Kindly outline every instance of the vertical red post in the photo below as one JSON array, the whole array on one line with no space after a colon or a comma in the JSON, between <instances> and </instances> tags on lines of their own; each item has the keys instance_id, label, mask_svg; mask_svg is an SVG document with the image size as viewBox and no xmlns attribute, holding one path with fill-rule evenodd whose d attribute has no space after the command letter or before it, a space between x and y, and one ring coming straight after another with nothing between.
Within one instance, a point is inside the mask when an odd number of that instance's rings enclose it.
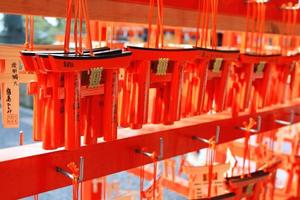
<instances>
[{"instance_id":1,"label":"vertical red post","mask_svg":"<svg viewBox=\"0 0 300 200\"><path fill-rule=\"evenodd\" d=\"M104 140L107 141L116 140L117 138L117 127L118 123L117 114L117 108L118 102L117 104L118 96L118 70L109 69L104 71L105 80L104 89L104 102L103 117L104 121L103 128L103 132Z\"/></svg>"},{"instance_id":2,"label":"vertical red post","mask_svg":"<svg viewBox=\"0 0 300 200\"><path fill-rule=\"evenodd\" d=\"M65 73L64 77L65 95L65 147L68 151L69 150L75 149L80 147L80 128L79 124L80 94L80 74L78 73L68 72L70 73Z\"/></svg>"}]
</instances>

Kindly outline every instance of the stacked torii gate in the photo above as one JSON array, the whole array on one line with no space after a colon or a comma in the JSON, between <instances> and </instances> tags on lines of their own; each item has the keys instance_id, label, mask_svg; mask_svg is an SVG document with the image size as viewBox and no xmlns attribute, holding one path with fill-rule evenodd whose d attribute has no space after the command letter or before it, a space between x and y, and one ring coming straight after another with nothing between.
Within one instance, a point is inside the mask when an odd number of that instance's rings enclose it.
<instances>
[{"instance_id":1,"label":"stacked torii gate","mask_svg":"<svg viewBox=\"0 0 300 200\"><path fill-rule=\"evenodd\" d=\"M1 86L0 90L1 96L2 102L1 100L2 112L2 123L4 128L19 128L19 104L20 96L19 87L21 83L25 83L25 84L36 81L36 74L26 72L23 68L23 66L20 58L19 51L23 49L23 45L0 45L0 82ZM61 47L57 47L45 45L36 46L36 49L52 49L63 48Z\"/></svg>"}]
</instances>

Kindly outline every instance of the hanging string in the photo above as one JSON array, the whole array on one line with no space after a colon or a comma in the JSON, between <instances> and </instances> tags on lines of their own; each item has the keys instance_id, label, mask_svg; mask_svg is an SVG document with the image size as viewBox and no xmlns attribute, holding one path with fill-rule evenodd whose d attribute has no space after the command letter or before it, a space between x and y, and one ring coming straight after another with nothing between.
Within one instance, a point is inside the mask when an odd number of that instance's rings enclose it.
<instances>
[{"instance_id":1,"label":"hanging string","mask_svg":"<svg viewBox=\"0 0 300 200\"><path fill-rule=\"evenodd\" d=\"M256 124L255 120L252 118L250 118L249 121L249 123L245 122L243 124L246 130L245 131L245 135L244 150L243 161L243 165L242 169L243 171L242 176L246 175L245 174L245 163L248 158L248 173L246 174L250 175L250 154L249 143L250 135L250 131Z\"/></svg>"},{"instance_id":2,"label":"hanging string","mask_svg":"<svg viewBox=\"0 0 300 200\"><path fill-rule=\"evenodd\" d=\"M204 5L202 4L201 4L201 0L198 0L198 12L197 19L196 30L196 34L195 47L198 47L199 39L200 35L199 28L200 30L200 25L203 13L202 10L203 9L201 5Z\"/></svg>"},{"instance_id":3,"label":"hanging string","mask_svg":"<svg viewBox=\"0 0 300 200\"><path fill-rule=\"evenodd\" d=\"M159 45L162 49L164 46L164 38L163 19L163 0L158 0L156 1L157 7L157 14L156 25L155 44L155 48L159 48ZM150 0L149 2L149 6L148 23L148 30L147 43L147 47L150 47L151 42L152 28L152 21L154 10L154 0Z\"/></svg>"},{"instance_id":4,"label":"hanging string","mask_svg":"<svg viewBox=\"0 0 300 200\"><path fill-rule=\"evenodd\" d=\"M82 2L81 0L77 0L78 2L78 6L79 22L79 45L78 49L79 48L77 52L78 52L79 55L82 55L83 53L83 49L82 45L83 39L82 40L83 24L83 15L82 8L83 10L82 5L83 7Z\"/></svg>"},{"instance_id":5,"label":"hanging string","mask_svg":"<svg viewBox=\"0 0 300 200\"><path fill-rule=\"evenodd\" d=\"M88 14L87 5L87 0L83 0L83 15L85 19L86 27L86 38L87 42L86 42L88 50L89 48L90 54L90 55L94 56L93 52L92 45L91 33L90 22Z\"/></svg>"},{"instance_id":6,"label":"hanging string","mask_svg":"<svg viewBox=\"0 0 300 200\"><path fill-rule=\"evenodd\" d=\"M282 4L281 8L282 10L282 16L283 30L280 39L281 53L285 55L286 54L291 50L293 50L296 48L295 37L296 27L298 11L298 4L293 5L290 1L286 6L286 4Z\"/></svg>"},{"instance_id":7,"label":"hanging string","mask_svg":"<svg viewBox=\"0 0 300 200\"><path fill-rule=\"evenodd\" d=\"M110 46L109 44L110 48L113 48L113 43L115 32L115 27L113 23L109 26L111 27L110 38Z\"/></svg>"},{"instance_id":8,"label":"hanging string","mask_svg":"<svg viewBox=\"0 0 300 200\"><path fill-rule=\"evenodd\" d=\"M64 46L64 50L67 54L69 51L70 36L71 28L72 11L72 0L67 0L66 13L66 24L65 33Z\"/></svg>"},{"instance_id":9,"label":"hanging string","mask_svg":"<svg viewBox=\"0 0 300 200\"><path fill-rule=\"evenodd\" d=\"M196 28L196 37L195 46L197 47L199 44L199 38L200 40L200 47L205 48L206 48L208 44L210 46L214 49L216 49L218 41L217 36L217 28L216 30L217 24L217 15L219 0L199 0L198 5L198 12ZM211 20L211 29L210 33L211 37L209 37L209 32L210 18ZM201 26L201 30L199 30L200 28Z\"/></svg>"},{"instance_id":10,"label":"hanging string","mask_svg":"<svg viewBox=\"0 0 300 200\"><path fill-rule=\"evenodd\" d=\"M75 20L74 21L74 34L75 50L76 54L82 54L83 52L82 44L83 38L82 40L83 28L83 19L84 19L86 27L86 45L88 50L89 48L90 55L93 56L92 43L91 37L90 22L88 14L87 5L87 1L85 0L75 0L73 4L73 0L67 0L66 23L64 49L67 54L69 51L71 27L72 16L72 12L73 8L75 13L74 16ZM78 20L79 22L79 40L78 37Z\"/></svg>"},{"instance_id":11,"label":"hanging string","mask_svg":"<svg viewBox=\"0 0 300 200\"><path fill-rule=\"evenodd\" d=\"M204 27L204 45L205 49L207 47L208 35L208 30L209 20L210 22L209 17L209 11L210 5L208 0L206 1L205 14L205 19L204 24L205 22Z\"/></svg>"},{"instance_id":12,"label":"hanging string","mask_svg":"<svg viewBox=\"0 0 300 200\"><path fill-rule=\"evenodd\" d=\"M257 20L256 24L255 37L256 40L255 45L255 52L258 53L258 49L260 45L259 46L260 40L260 35L261 19L261 13L262 15L261 9L261 5L263 4L259 3L256 3L257 9Z\"/></svg>"},{"instance_id":13,"label":"hanging string","mask_svg":"<svg viewBox=\"0 0 300 200\"><path fill-rule=\"evenodd\" d=\"M153 200L157 199L156 198L156 191L157 179L156 181L157 175L157 166L156 153L154 152L152 157L153 161L153 165L154 169L153 174Z\"/></svg>"},{"instance_id":14,"label":"hanging string","mask_svg":"<svg viewBox=\"0 0 300 200\"><path fill-rule=\"evenodd\" d=\"M24 46L26 50L29 48L28 37L29 24L28 26L29 22L28 24L29 19L28 21L29 16L25 16L25 41Z\"/></svg>"},{"instance_id":15,"label":"hanging string","mask_svg":"<svg viewBox=\"0 0 300 200\"><path fill-rule=\"evenodd\" d=\"M157 21L156 38L155 47L158 48L159 48L159 43L161 43L161 47L163 47L163 42L164 38L163 31L163 15L162 11L163 7L162 9L163 3L162 5L162 0L157 0Z\"/></svg>"},{"instance_id":16,"label":"hanging string","mask_svg":"<svg viewBox=\"0 0 300 200\"><path fill-rule=\"evenodd\" d=\"M102 26L101 21L97 21L98 25L98 26L95 27L98 28L98 37L99 47L102 47L101 43L102 41Z\"/></svg>"},{"instance_id":17,"label":"hanging string","mask_svg":"<svg viewBox=\"0 0 300 200\"><path fill-rule=\"evenodd\" d=\"M237 168L238 166L238 162L235 156L233 155L235 161L231 171L231 175L234 176L234 172Z\"/></svg>"},{"instance_id":18,"label":"hanging string","mask_svg":"<svg viewBox=\"0 0 300 200\"><path fill-rule=\"evenodd\" d=\"M253 50L254 48L254 41L255 25L256 27L255 23L256 19L257 7L255 2L253 3L252 4L252 11L251 26L251 32L250 45L250 49Z\"/></svg>"},{"instance_id":19,"label":"hanging string","mask_svg":"<svg viewBox=\"0 0 300 200\"><path fill-rule=\"evenodd\" d=\"M144 181L144 177L145 171L144 166L143 164L140 168L140 200L142 200L144 195L143 196ZM143 157L144 159L144 156Z\"/></svg>"},{"instance_id":20,"label":"hanging string","mask_svg":"<svg viewBox=\"0 0 300 200\"><path fill-rule=\"evenodd\" d=\"M32 50L33 50L34 46L34 17L32 16L30 16L30 42L29 49Z\"/></svg>"},{"instance_id":21,"label":"hanging string","mask_svg":"<svg viewBox=\"0 0 300 200\"><path fill-rule=\"evenodd\" d=\"M218 0L213 0L212 3L211 7L212 13L212 31L211 29L212 40L211 38L212 43L211 45L213 49L216 49L217 45L217 32L216 28L217 24L217 12L218 4Z\"/></svg>"},{"instance_id":22,"label":"hanging string","mask_svg":"<svg viewBox=\"0 0 300 200\"><path fill-rule=\"evenodd\" d=\"M215 2L216 4L215 0L212 0L210 1L211 5L211 17L212 21L211 34L211 40L210 38L211 44L211 46L214 50L215 45L215 41L213 40L215 40L214 33L215 29L214 31L215 17Z\"/></svg>"},{"instance_id":23,"label":"hanging string","mask_svg":"<svg viewBox=\"0 0 300 200\"><path fill-rule=\"evenodd\" d=\"M71 171L73 178L72 182L73 188L73 200L78 200L78 193L79 183L78 185L79 181L79 169L74 162L72 162L67 165L67 166Z\"/></svg>"},{"instance_id":24,"label":"hanging string","mask_svg":"<svg viewBox=\"0 0 300 200\"><path fill-rule=\"evenodd\" d=\"M213 166L215 159L215 150L216 144L215 137L212 137L209 141L209 146L207 150L206 161L206 163L208 167L208 198L212 197L211 196L211 192L212 184L213 179L215 178L213 172Z\"/></svg>"},{"instance_id":25,"label":"hanging string","mask_svg":"<svg viewBox=\"0 0 300 200\"><path fill-rule=\"evenodd\" d=\"M183 172L184 167L186 163L186 159L184 154L183 156L182 154L179 167L178 173L179 177Z\"/></svg>"},{"instance_id":26,"label":"hanging string","mask_svg":"<svg viewBox=\"0 0 300 200\"><path fill-rule=\"evenodd\" d=\"M25 16L25 40L24 47L26 50L30 50L32 51L34 47L34 17L32 16Z\"/></svg>"},{"instance_id":27,"label":"hanging string","mask_svg":"<svg viewBox=\"0 0 300 200\"><path fill-rule=\"evenodd\" d=\"M292 26L291 41L292 41L291 48L294 50L296 47L296 36L295 38L296 30L297 19L298 13L298 9L293 9L293 21Z\"/></svg>"},{"instance_id":28,"label":"hanging string","mask_svg":"<svg viewBox=\"0 0 300 200\"><path fill-rule=\"evenodd\" d=\"M150 46L151 37L152 33L152 21L154 9L154 0L150 0L149 3L149 7L148 22L148 29L147 44L148 49Z\"/></svg>"},{"instance_id":29,"label":"hanging string","mask_svg":"<svg viewBox=\"0 0 300 200\"><path fill-rule=\"evenodd\" d=\"M80 8L78 7L80 7L79 3L80 5L80 0L75 0L75 6L76 4L75 9L74 24L74 36L75 50L76 54L80 54L81 53L77 52L78 48L78 39L77 37L78 33L77 35L78 30L76 29L78 29L77 25L78 25L79 12Z\"/></svg>"},{"instance_id":30,"label":"hanging string","mask_svg":"<svg viewBox=\"0 0 300 200\"><path fill-rule=\"evenodd\" d=\"M265 17L266 11L266 3L264 2L257 1L247 2L247 13L246 26L245 43L245 47L244 51L247 51L248 48L250 52L252 51L256 52L258 54L262 54L264 51L264 35L265 21L266 15ZM248 41L249 39L249 43L248 45Z\"/></svg>"},{"instance_id":31,"label":"hanging string","mask_svg":"<svg viewBox=\"0 0 300 200\"><path fill-rule=\"evenodd\" d=\"M247 3L246 8L247 6L246 22L246 28L245 37L244 42L245 40L244 52L247 52L248 46L249 30L250 17L250 13L251 9L249 8L251 8L250 3Z\"/></svg>"},{"instance_id":32,"label":"hanging string","mask_svg":"<svg viewBox=\"0 0 300 200\"><path fill-rule=\"evenodd\" d=\"M260 32L259 42L260 40L259 52L257 53L261 54L263 53L263 49L264 37L264 33L265 21L266 5L267 4L261 3L261 17Z\"/></svg>"},{"instance_id":33,"label":"hanging string","mask_svg":"<svg viewBox=\"0 0 300 200\"><path fill-rule=\"evenodd\" d=\"M291 5L292 7L291 3L288 3L288 7L289 9L287 11L287 31L288 37L287 35L288 40L286 41L288 41L286 51L287 49L287 53L290 49L290 43L292 28L292 10Z\"/></svg>"},{"instance_id":34,"label":"hanging string","mask_svg":"<svg viewBox=\"0 0 300 200\"><path fill-rule=\"evenodd\" d=\"M157 175L157 156L156 152L152 152L154 153L151 153L150 158L152 159L153 165L153 177L152 194L152 199L155 200L156 198L157 180L156 181ZM145 177L144 177L145 172L144 165L142 165L140 168L140 198L141 200L146 196L144 190L144 181ZM143 163L144 163L144 157L143 155L142 162Z\"/></svg>"},{"instance_id":35,"label":"hanging string","mask_svg":"<svg viewBox=\"0 0 300 200\"><path fill-rule=\"evenodd\" d=\"M109 24L105 23L105 42L107 46L109 44L108 39L108 25Z\"/></svg>"},{"instance_id":36,"label":"hanging string","mask_svg":"<svg viewBox=\"0 0 300 200\"><path fill-rule=\"evenodd\" d=\"M164 7L163 0L159 0L160 6L159 5L160 10L159 8L160 20L160 28L161 44L161 48L164 48L164 30L163 26L164 22L164 18L163 15L164 17L163 9Z\"/></svg>"},{"instance_id":37,"label":"hanging string","mask_svg":"<svg viewBox=\"0 0 300 200\"><path fill-rule=\"evenodd\" d=\"M285 46L286 48L285 44L284 40L285 40L287 34L287 30L286 15L286 6L284 3L281 7L282 11L283 9L282 14L282 19L283 27L283 31L280 38L281 54L284 54Z\"/></svg>"},{"instance_id":38,"label":"hanging string","mask_svg":"<svg viewBox=\"0 0 300 200\"><path fill-rule=\"evenodd\" d=\"M203 1L202 11L202 15L201 13L202 17L201 32L201 36L200 47L203 47L205 42L205 36L204 38L205 32L205 26L207 18L207 0L203 0L202 3ZM202 0L198 0L200 1Z\"/></svg>"}]
</instances>

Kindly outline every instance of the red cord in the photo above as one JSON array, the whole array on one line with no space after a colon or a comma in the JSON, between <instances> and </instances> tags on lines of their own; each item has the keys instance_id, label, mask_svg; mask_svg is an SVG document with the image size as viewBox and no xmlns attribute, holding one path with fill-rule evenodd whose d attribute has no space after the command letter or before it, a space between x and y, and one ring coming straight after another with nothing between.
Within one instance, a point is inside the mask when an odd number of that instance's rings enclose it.
<instances>
[{"instance_id":1,"label":"red cord","mask_svg":"<svg viewBox=\"0 0 300 200\"><path fill-rule=\"evenodd\" d=\"M163 26L164 22L164 16L163 18L164 14L163 9L164 7L163 0L159 0L160 4L160 20L161 18L160 24L160 28L161 34L160 32L161 40L161 48L164 48L164 30Z\"/></svg>"},{"instance_id":2,"label":"red cord","mask_svg":"<svg viewBox=\"0 0 300 200\"><path fill-rule=\"evenodd\" d=\"M250 50L253 50L254 46L254 40L255 26L256 14L257 10L256 3L252 3L252 11L251 26L251 31L250 46Z\"/></svg>"},{"instance_id":3,"label":"red cord","mask_svg":"<svg viewBox=\"0 0 300 200\"><path fill-rule=\"evenodd\" d=\"M32 16L30 16L30 44L29 49L32 50L33 50L34 46L34 17Z\"/></svg>"},{"instance_id":4,"label":"red cord","mask_svg":"<svg viewBox=\"0 0 300 200\"><path fill-rule=\"evenodd\" d=\"M34 17L32 16L25 16L25 39L24 48L27 50L31 50L31 52L34 48Z\"/></svg>"},{"instance_id":5,"label":"red cord","mask_svg":"<svg viewBox=\"0 0 300 200\"><path fill-rule=\"evenodd\" d=\"M144 170L144 166L143 164L140 168L140 200L142 200L144 195L143 196L144 181L144 172L145 174Z\"/></svg>"},{"instance_id":6,"label":"red cord","mask_svg":"<svg viewBox=\"0 0 300 200\"><path fill-rule=\"evenodd\" d=\"M209 141L209 145L207 150L206 153L206 164L208 167L208 198L212 197L211 196L211 191L213 179L215 178L213 172L213 166L215 159L215 152L216 144L215 137L212 137Z\"/></svg>"},{"instance_id":7,"label":"red cord","mask_svg":"<svg viewBox=\"0 0 300 200\"><path fill-rule=\"evenodd\" d=\"M246 174L250 175L250 152L249 145L250 133L250 129L252 129L256 124L255 120L252 118L250 118L249 121L249 123L243 122L245 123L243 123L246 130L245 131L245 136L244 149L243 164L243 168L242 166L243 171L242 176L246 175L245 174L245 163L247 158L248 160L248 173Z\"/></svg>"},{"instance_id":8,"label":"red cord","mask_svg":"<svg viewBox=\"0 0 300 200\"><path fill-rule=\"evenodd\" d=\"M28 32L29 26L28 28L28 23L29 19L28 21L29 16L25 16L25 41L24 46L26 50L27 50L29 46L28 41Z\"/></svg>"},{"instance_id":9,"label":"red cord","mask_svg":"<svg viewBox=\"0 0 300 200\"><path fill-rule=\"evenodd\" d=\"M212 40L212 45L211 45L213 49L216 49L217 45L217 33L216 29L217 21L217 12L218 4L218 0L213 0L212 3L211 8L212 12L211 16L212 14L212 28L211 30L212 34L211 32L212 37L211 42Z\"/></svg>"},{"instance_id":10,"label":"red cord","mask_svg":"<svg viewBox=\"0 0 300 200\"><path fill-rule=\"evenodd\" d=\"M72 185L73 183L73 200L78 200L78 192L79 184L78 186L79 178L79 169L74 162L72 162L70 163L66 166L70 169L73 176Z\"/></svg>"},{"instance_id":11,"label":"red cord","mask_svg":"<svg viewBox=\"0 0 300 200\"><path fill-rule=\"evenodd\" d=\"M282 35L281 36L281 53L284 54L286 46L284 41L286 37L287 33L286 30L287 32L287 28L286 17L287 19L286 14L286 9L285 11L286 6L284 5L282 5L283 10L282 17L282 22L284 25L284 31Z\"/></svg>"},{"instance_id":12,"label":"red cord","mask_svg":"<svg viewBox=\"0 0 300 200\"><path fill-rule=\"evenodd\" d=\"M197 19L196 34L195 47L199 46L198 45L200 35L199 33L200 29L199 31L200 27L202 13L201 11L202 5L201 7L202 3L201 5L201 0L198 0L198 12Z\"/></svg>"},{"instance_id":13,"label":"red cord","mask_svg":"<svg viewBox=\"0 0 300 200\"><path fill-rule=\"evenodd\" d=\"M72 10L72 0L67 0L66 13L66 22L65 35L64 46L64 50L67 54L69 51L70 36L71 26Z\"/></svg>"},{"instance_id":14,"label":"red cord","mask_svg":"<svg viewBox=\"0 0 300 200\"><path fill-rule=\"evenodd\" d=\"M90 22L88 14L88 11L87 0L83 0L83 15L85 19L86 26L86 30L87 48L89 49L91 57L92 56L94 55L93 53L92 44L91 33Z\"/></svg>"},{"instance_id":15,"label":"red cord","mask_svg":"<svg viewBox=\"0 0 300 200\"><path fill-rule=\"evenodd\" d=\"M295 41L296 37L295 39L296 28L297 20L298 13L298 9L294 9L293 12L293 18L292 31L291 38L292 42L291 46L292 44L291 49L292 47L293 51L296 46Z\"/></svg>"},{"instance_id":16,"label":"red cord","mask_svg":"<svg viewBox=\"0 0 300 200\"><path fill-rule=\"evenodd\" d=\"M161 26L162 24L161 19L162 21L161 16L161 7L160 0L157 0L157 23L156 36L156 40L155 47L158 48L159 48L159 43L160 39L161 29L162 27Z\"/></svg>"},{"instance_id":17,"label":"red cord","mask_svg":"<svg viewBox=\"0 0 300 200\"><path fill-rule=\"evenodd\" d=\"M78 22L79 13L80 7L79 9L80 0L75 0L75 9L74 24L74 35L75 51L77 55L80 52L77 52L78 48L78 39L77 35L78 37L77 31L78 33L78 26L77 28Z\"/></svg>"},{"instance_id":18,"label":"red cord","mask_svg":"<svg viewBox=\"0 0 300 200\"><path fill-rule=\"evenodd\" d=\"M156 198L156 187L157 183L156 185L157 181L156 182L157 174L157 163L156 154L155 152L152 154L153 164L154 169L153 174L153 200L157 199Z\"/></svg>"},{"instance_id":19,"label":"red cord","mask_svg":"<svg viewBox=\"0 0 300 200\"><path fill-rule=\"evenodd\" d=\"M151 37L152 33L152 21L154 9L154 0L150 0L149 3L149 7L148 22L148 31L147 44L148 49L150 46Z\"/></svg>"},{"instance_id":20,"label":"red cord","mask_svg":"<svg viewBox=\"0 0 300 200\"><path fill-rule=\"evenodd\" d=\"M86 28L86 38L87 42L86 43L87 49L89 49L90 55L94 56L93 55L90 25L90 24L87 7L87 1L85 0L74 0L67 0L67 4L66 25L65 34L64 49L67 54L69 52L71 25L72 17L72 13L73 7L75 12L74 17L74 34L75 50L76 54L82 54L83 52L82 45L83 19L85 20ZM79 40L78 37L78 19L79 21Z\"/></svg>"},{"instance_id":21,"label":"red cord","mask_svg":"<svg viewBox=\"0 0 300 200\"><path fill-rule=\"evenodd\" d=\"M209 20L210 22L209 17L209 11L210 5L208 1L209 0L204 1L206 2L205 7L205 14L204 29L204 38L203 40L205 49L207 47L208 35L208 30Z\"/></svg>"},{"instance_id":22,"label":"red cord","mask_svg":"<svg viewBox=\"0 0 300 200\"><path fill-rule=\"evenodd\" d=\"M259 40L260 32L261 16L261 3L256 3L257 11L257 16L256 29L255 33L256 37L256 41L257 41L255 44L255 50L256 54L258 52Z\"/></svg>"},{"instance_id":23,"label":"red cord","mask_svg":"<svg viewBox=\"0 0 300 200\"><path fill-rule=\"evenodd\" d=\"M157 175L157 155L154 151L151 155L151 158L153 162L153 177L152 194L152 199L155 200L156 198L157 180L156 181ZM142 200L145 196L144 187L145 171L144 166L143 164L140 168L140 199ZM142 162L143 163L144 161L144 157L143 155Z\"/></svg>"},{"instance_id":24,"label":"red cord","mask_svg":"<svg viewBox=\"0 0 300 200\"><path fill-rule=\"evenodd\" d=\"M247 3L247 7L246 22L246 26L245 41L244 39L245 44L244 49L243 49L245 53L247 50L248 46L249 30L250 17L250 13L251 9L250 10L251 6L250 8L250 3Z\"/></svg>"}]
</instances>

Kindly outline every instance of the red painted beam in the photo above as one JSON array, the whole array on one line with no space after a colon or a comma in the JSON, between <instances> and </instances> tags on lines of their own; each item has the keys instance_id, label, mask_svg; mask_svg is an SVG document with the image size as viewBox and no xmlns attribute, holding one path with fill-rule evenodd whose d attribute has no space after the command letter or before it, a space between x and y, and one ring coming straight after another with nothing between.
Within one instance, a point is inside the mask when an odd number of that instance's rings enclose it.
<instances>
[{"instance_id":1,"label":"red painted beam","mask_svg":"<svg viewBox=\"0 0 300 200\"><path fill-rule=\"evenodd\" d=\"M219 2L218 11L219 13L232 16L233 15L246 17L247 10L246 1L247 0L220 0ZM287 4L288 2L292 2L294 6L298 1L296 0L272 0L267 3L266 18L266 19L280 21L282 16L282 13L280 8L282 4ZM177 0L164 0L164 6L166 7L179 9L196 10L197 10L198 6L198 2L202 0L191 0L187 1ZM122 1L140 4L149 5L149 1L147 0L119 0L117 1Z\"/></svg>"},{"instance_id":2,"label":"red painted beam","mask_svg":"<svg viewBox=\"0 0 300 200\"><path fill-rule=\"evenodd\" d=\"M202 148L206 148L205 144L192 140L192 136L199 136L205 138L211 138L215 133L216 126L219 125L221 130L220 135L220 142L223 143L231 141L244 136L244 132L237 129L236 126L241 126L242 122L246 121L251 117L256 117L261 114L262 120L262 132L267 131L281 127L273 121L276 119L289 119L288 112L292 109L298 112L300 111L300 99L288 105L275 106L271 108L260 111L254 115L243 114L242 116L235 118L231 118L231 113L219 113L211 115L205 115L184 119L171 126L155 125L146 125L142 130L118 129L119 139L115 141L105 142L101 142L95 145L86 146L74 151L67 151L63 149L59 149L54 151L43 151L40 143L5 149L0 151L0 187L1 199L15 199L47 191L72 184L70 180L55 171L56 165L64 169L68 163L72 161L79 163L79 157L83 156L85 160L84 173L84 180L88 180L94 178L104 176L137 167L141 165L150 163L152 159L143 158L143 155L137 154L135 150L146 146L150 151L159 151L159 141L161 137L164 139L164 159L187 153ZM300 122L300 116L295 116L295 122Z\"/></svg>"}]
</instances>

